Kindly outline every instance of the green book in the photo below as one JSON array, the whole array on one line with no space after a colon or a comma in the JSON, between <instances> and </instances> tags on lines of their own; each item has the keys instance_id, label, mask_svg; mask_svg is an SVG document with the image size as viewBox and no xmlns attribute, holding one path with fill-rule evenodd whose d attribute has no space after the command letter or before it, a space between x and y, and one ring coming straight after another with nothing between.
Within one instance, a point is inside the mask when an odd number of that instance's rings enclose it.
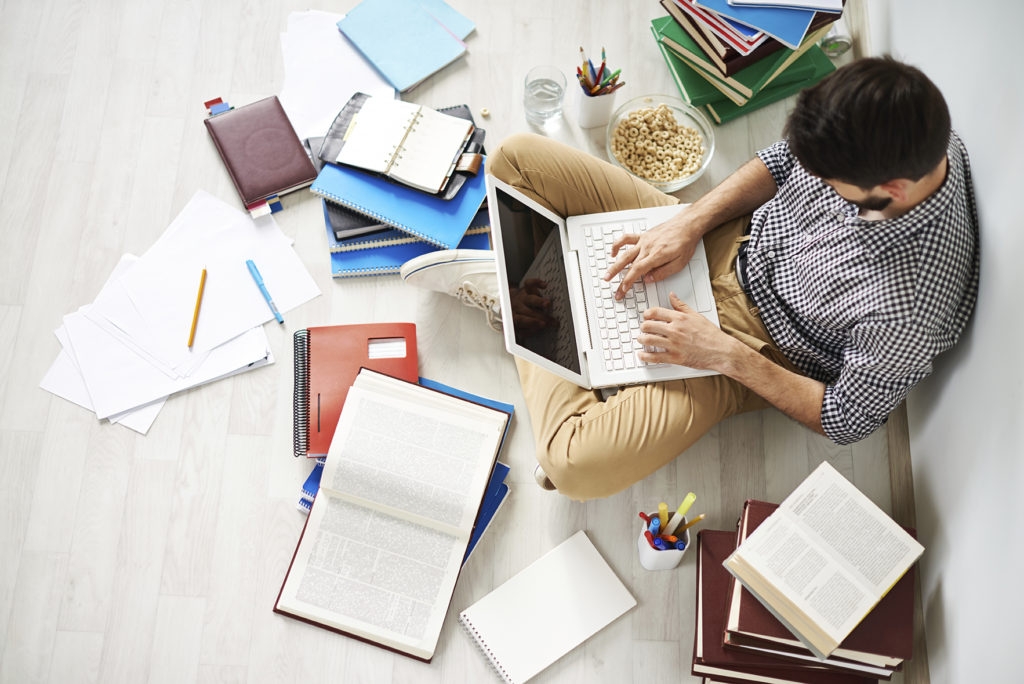
<instances>
[{"instance_id":1,"label":"green book","mask_svg":"<svg viewBox=\"0 0 1024 684\"><path fill-rule=\"evenodd\" d=\"M808 34L797 50L785 48L777 51L729 76L723 75L687 32L682 29L672 17L666 16L651 20L652 30L659 42L667 47L712 84L729 88L735 96L719 87L723 94L738 105L742 105L769 83L776 79L798 60L802 55L816 45L818 39L828 31L830 25L825 25L816 31Z\"/></svg>"},{"instance_id":2,"label":"green book","mask_svg":"<svg viewBox=\"0 0 1024 684\"><path fill-rule=\"evenodd\" d=\"M660 41L656 42L683 100L694 106L700 106L710 102L720 101L725 93L719 88L727 88L727 86L719 86L704 78L687 65L684 61Z\"/></svg>"},{"instance_id":3,"label":"green book","mask_svg":"<svg viewBox=\"0 0 1024 684\"><path fill-rule=\"evenodd\" d=\"M776 83L764 88L740 107L728 99L706 102L702 106L715 124L722 124L767 105L786 98L797 93L804 88L816 83L837 68L816 44L800 58L801 62L805 59L811 70L802 73L807 74L799 80Z\"/></svg>"}]
</instances>

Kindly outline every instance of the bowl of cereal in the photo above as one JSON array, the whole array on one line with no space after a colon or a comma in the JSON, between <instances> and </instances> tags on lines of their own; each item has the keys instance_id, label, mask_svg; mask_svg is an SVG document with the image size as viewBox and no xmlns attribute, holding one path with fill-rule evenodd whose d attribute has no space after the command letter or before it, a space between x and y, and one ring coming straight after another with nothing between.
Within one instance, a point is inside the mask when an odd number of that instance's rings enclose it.
<instances>
[{"instance_id":1,"label":"bowl of cereal","mask_svg":"<svg viewBox=\"0 0 1024 684\"><path fill-rule=\"evenodd\" d=\"M629 100L617 109L608 124L606 140L606 149L609 161L666 193L674 192L696 181L706 170L713 156L715 145L713 128L707 118L696 108L676 98L660 95L646 95Z\"/></svg>"}]
</instances>

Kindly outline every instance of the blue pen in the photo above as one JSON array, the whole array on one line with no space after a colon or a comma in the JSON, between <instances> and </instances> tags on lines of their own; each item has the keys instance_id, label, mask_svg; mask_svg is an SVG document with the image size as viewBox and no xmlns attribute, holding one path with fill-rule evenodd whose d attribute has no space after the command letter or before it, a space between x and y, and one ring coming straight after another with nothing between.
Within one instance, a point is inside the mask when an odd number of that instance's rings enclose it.
<instances>
[{"instance_id":1,"label":"blue pen","mask_svg":"<svg viewBox=\"0 0 1024 684\"><path fill-rule=\"evenodd\" d=\"M274 303L254 262L251 259L246 261L247 267L258 287L278 323L283 324L284 320Z\"/></svg>"},{"instance_id":2,"label":"blue pen","mask_svg":"<svg viewBox=\"0 0 1024 684\"><path fill-rule=\"evenodd\" d=\"M653 542L655 546L658 550L667 550L669 547L667 543L663 539L659 537L655 537Z\"/></svg>"},{"instance_id":3,"label":"blue pen","mask_svg":"<svg viewBox=\"0 0 1024 684\"><path fill-rule=\"evenodd\" d=\"M675 542L675 548L680 551L685 550L686 546L685 542L684 542L680 540Z\"/></svg>"},{"instance_id":4,"label":"blue pen","mask_svg":"<svg viewBox=\"0 0 1024 684\"><path fill-rule=\"evenodd\" d=\"M656 515L652 515L650 520L649 529L656 537L659 533L660 527L660 519Z\"/></svg>"}]
</instances>

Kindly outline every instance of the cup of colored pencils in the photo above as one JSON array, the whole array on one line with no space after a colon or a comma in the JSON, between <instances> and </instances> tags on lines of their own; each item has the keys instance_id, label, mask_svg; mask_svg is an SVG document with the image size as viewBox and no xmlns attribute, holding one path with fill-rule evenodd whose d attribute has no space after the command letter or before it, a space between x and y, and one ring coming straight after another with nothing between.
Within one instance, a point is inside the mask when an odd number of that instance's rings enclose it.
<instances>
[{"instance_id":1,"label":"cup of colored pencils","mask_svg":"<svg viewBox=\"0 0 1024 684\"><path fill-rule=\"evenodd\" d=\"M581 45L580 50L580 63L576 70L580 88L578 100L578 122L581 128L593 128L607 125L613 111L616 91L624 85L624 81L620 81L621 69L612 69L607 62L605 50L602 46L600 62L596 65L586 54Z\"/></svg>"}]
</instances>

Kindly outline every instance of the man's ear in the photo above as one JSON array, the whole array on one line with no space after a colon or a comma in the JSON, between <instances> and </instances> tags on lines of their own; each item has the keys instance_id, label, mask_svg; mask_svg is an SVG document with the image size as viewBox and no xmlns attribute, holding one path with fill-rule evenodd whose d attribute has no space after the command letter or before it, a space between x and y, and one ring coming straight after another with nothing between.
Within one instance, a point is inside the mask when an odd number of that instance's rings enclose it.
<instances>
[{"instance_id":1,"label":"man's ear","mask_svg":"<svg viewBox=\"0 0 1024 684\"><path fill-rule=\"evenodd\" d=\"M907 179L894 179L877 186L881 191L891 197L898 203L907 201L910 189L914 182Z\"/></svg>"}]
</instances>

